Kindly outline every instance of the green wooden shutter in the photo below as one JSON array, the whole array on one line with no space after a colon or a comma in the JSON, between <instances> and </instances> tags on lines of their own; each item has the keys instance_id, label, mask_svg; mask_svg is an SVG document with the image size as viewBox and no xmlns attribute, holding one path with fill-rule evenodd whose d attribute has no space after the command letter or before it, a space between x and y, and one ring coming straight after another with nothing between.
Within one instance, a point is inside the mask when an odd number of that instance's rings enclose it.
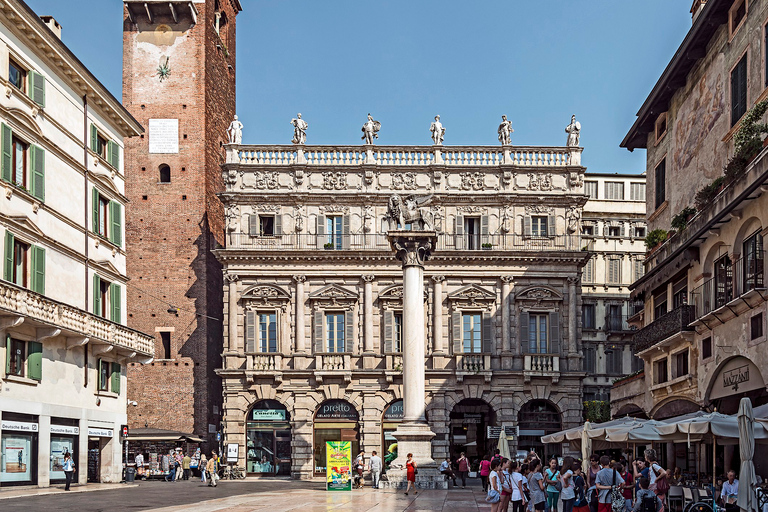
<instances>
[{"instance_id":1,"label":"green wooden shutter","mask_svg":"<svg viewBox=\"0 0 768 512\"><path fill-rule=\"evenodd\" d=\"M121 323L122 319L121 301L122 297L121 292L122 292L121 288L118 284L112 283L110 286L110 296L111 316L111 320L116 323Z\"/></svg>"},{"instance_id":2,"label":"green wooden shutter","mask_svg":"<svg viewBox=\"0 0 768 512\"><path fill-rule=\"evenodd\" d=\"M492 352L493 330L492 321L492 317L490 313L485 310L482 314L482 338L481 342L482 346L482 352L485 354L489 354Z\"/></svg>"},{"instance_id":3,"label":"green wooden shutter","mask_svg":"<svg viewBox=\"0 0 768 512\"><path fill-rule=\"evenodd\" d=\"M111 224L110 235L110 241L114 244L120 247L122 246L122 208L120 204L114 201L110 201L110 220Z\"/></svg>"},{"instance_id":4,"label":"green wooden shutter","mask_svg":"<svg viewBox=\"0 0 768 512\"><path fill-rule=\"evenodd\" d=\"M256 353L256 331L257 325L256 312L252 311L246 311L245 318L245 349L246 353ZM233 346L235 340L230 340L230 346Z\"/></svg>"},{"instance_id":5,"label":"green wooden shutter","mask_svg":"<svg viewBox=\"0 0 768 512\"><path fill-rule=\"evenodd\" d=\"M549 353L557 355L560 355L561 345L560 321L558 312L551 312L549 315L549 324L550 322L549 330L550 336Z\"/></svg>"},{"instance_id":6,"label":"green wooden shutter","mask_svg":"<svg viewBox=\"0 0 768 512\"><path fill-rule=\"evenodd\" d=\"M105 364L102 359L99 358L97 361L97 370L98 374L97 381L97 387L98 391L103 389L102 374L102 368L103 364Z\"/></svg>"},{"instance_id":7,"label":"green wooden shutter","mask_svg":"<svg viewBox=\"0 0 768 512\"><path fill-rule=\"evenodd\" d=\"M101 281L98 275L94 274L93 279L93 313L98 316L102 316L101 293Z\"/></svg>"},{"instance_id":8,"label":"green wooden shutter","mask_svg":"<svg viewBox=\"0 0 768 512\"><path fill-rule=\"evenodd\" d=\"M314 328L313 332L314 336L314 347L315 353L321 353L326 352L324 344L324 338L323 334L324 330L324 313L321 311L316 311L314 314Z\"/></svg>"},{"instance_id":9,"label":"green wooden shutter","mask_svg":"<svg viewBox=\"0 0 768 512\"><path fill-rule=\"evenodd\" d=\"M354 332L355 316L352 311L346 311L344 318L345 323L344 327L345 337L345 352L350 353L354 353Z\"/></svg>"},{"instance_id":10,"label":"green wooden shutter","mask_svg":"<svg viewBox=\"0 0 768 512\"><path fill-rule=\"evenodd\" d=\"M521 312L519 316L520 330L520 339L519 341L522 353L525 354L529 353L530 333L530 320L529 313L525 312Z\"/></svg>"},{"instance_id":11,"label":"green wooden shutter","mask_svg":"<svg viewBox=\"0 0 768 512\"><path fill-rule=\"evenodd\" d=\"M113 393L120 394L121 369L121 364L112 362L111 365L111 390Z\"/></svg>"},{"instance_id":12,"label":"green wooden shutter","mask_svg":"<svg viewBox=\"0 0 768 512\"><path fill-rule=\"evenodd\" d=\"M94 186L92 189L92 231L95 233L99 233L99 194L97 189Z\"/></svg>"},{"instance_id":13,"label":"green wooden shutter","mask_svg":"<svg viewBox=\"0 0 768 512\"><path fill-rule=\"evenodd\" d=\"M462 319L462 315L460 311L456 311L452 313L452 328L453 354L456 355L463 353L462 336L462 327L461 323Z\"/></svg>"},{"instance_id":14,"label":"green wooden shutter","mask_svg":"<svg viewBox=\"0 0 768 512\"><path fill-rule=\"evenodd\" d=\"M11 183L12 177L12 129L7 125L2 122L2 155L0 160L0 164L2 179Z\"/></svg>"},{"instance_id":15,"label":"green wooden shutter","mask_svg":"<svg viewBox=\"0 0 768 512\"><path fill-rule=\"evenodd\" d=\"M5 257L4 262L4 279L7 281L13 281L14 257L14 247L15 237L10 231L6 231L4 253Z\"/></svg>"},{"instance_id":16,"label":"green wooden shutter","mask_svg":"<svg viewBox=\"0 0 768 512\"><path fill-rule=\"evenodd\" d=\"M31 160L31 177L30 190L32 195L41 201L45 201L45 151L38 146L32 145L30 148Z\"/></svg>"},{"instance_id":17,"label":"green wooden shutter","mask_svg":"<svg viewBox=\"0 0 768 512\"><path fill-rule=\"evenodd\" d=\"M28 342L27 375L30 379L38 380L38 381L42 380L42 343L29 341L31 342Z\"/></svg>"},{"instance_id":18,"label":"green wooden shutter","mask_svg":"<svg viewBox=\"0 0 768 512\"><path fill-rule=\"evenodd\" d=\"M98 131L95 125L91 123L90 132L90 147L92 151L97 152L98 140Z\"/></svg>"},{"instance_id":19,"label":"green wooden shutter","mask_svg":"<svg viewBox=\"0 0 768 512\"><path fill-rule=\"evenodd\" d=\"M32 246L31 249L32 263L31 290L42 295L45 295L45 262L46 252L44 248L37 246Z\"/></svg>"},{"instance_id":20,"label":"green wooden shutter","mask_svg":"<svg viewBox=\"0 0 768 512\"><path fill-rule=\"evenodd\" d=\"M391 311L384 311L383 319L384 323L384 353L389 354L394 352L394 313Z\"/></svg>"},{"instance_id":21,"label":"green wooden shutter","mask_svg":"<svg viewBox=\"0 0 768 512\"><path fill-rule=\"evenodd\" d=\"M115 142L110 140L107 145L107 159L110 165L117 170L119 170L120 156L120 149L119 145Z\"/></svg>"},{"instance_id":22,"label":"green wooden shutter","mask_svg":"<svg viewBox=\"0 0 768 512\"><path fill-rule=\"evenodd\" d=\"M11 373L10 372L11 349L11 336L8 334L6 334L6 368L5 372L6 376Z\"/></svg>"},{"instance_id":23,"label":"green wooden shutter","mask_svg":"<svg viewBox=\"0 0 768 512\"><path fill-rule=\"evenodd\" d=\"M29 88L30 98L39 105L44 108L45 106L45 90L46 80L44 76L34 71L29 71Z\"/></svg>"}]
</instances>

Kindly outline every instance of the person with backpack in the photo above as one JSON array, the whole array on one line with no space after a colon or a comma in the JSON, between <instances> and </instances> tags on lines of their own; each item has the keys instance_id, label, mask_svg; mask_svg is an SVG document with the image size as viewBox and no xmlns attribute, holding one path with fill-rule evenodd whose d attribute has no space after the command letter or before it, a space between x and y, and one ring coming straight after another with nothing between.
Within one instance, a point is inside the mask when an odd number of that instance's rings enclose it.
<instances>
[{"instance_id":1,"label":"person with backpack","mask_svg":"<svg viewBox=\"0 0 768 512\"><path fill-rule=\"evenodd\" d=\"M611 461L608 456L603 455L599 461L602 468L597 474L595 481L595 486L598 492L598 512L622 512L624 507L623 498L620 492L620 488L624 483L624 481L616 469L610 467ZM614 503L618 505L620 500L621 510L614 509Z\"/></svg>"},{"instance_id":2,"label":"person with backpack","mask_svg":"<svg viewBox=\"0 0 768 512\"><path fill-rule=\"evenodd\" d=\"M644 456L646 461L646 465L649 469L649 490L654 491L661 501L661 512L664 512L665 508L665 502L666 494L669 489L669 485L667 481L667 471L662 468L657 462L656 449L645 449Z\"/></svg>"},{"instance_id":3,"label":"person with backpack","mask_svg":"<svg viewBox=\"0 0 768 512\"><path fill-rule=\"evenodd\" d=\"M510 499L513 512L524 512L528 500L526 494L526 488L524 484L524 479L522 466L516 461L512 461L510 466L511 476L510 480L512 493Z\"/></svg>"},{"instance_id":4,"label":"person with backpack","mask_svg":"<svg viewBox=\"0 0 768 512\"><path fill-rule=\"evenodd\" d=\"M575 488L573 479L574 475L572 468L574 461L572 457L568 456L563 459L563 463L559 471L561 487L560 496L563 506L563 512L572 512L576 500Z\"/></svg>"},{"instance_id":5,"label":"person with backpack","mask_svg":"<svg viewBox=\"0 0 768 512\"><path fill-rule=\"evenodd\" d=\"M650 480L646 477L639 477L638 482L640 489L637 493L634 505L632 508L632 512L659 512L662 505L661 501L653 491L649 490Z\"/></svg>"},{"instance_id":6,"label":"person with backpack","mask_svg":"<svg viewBox=\"0 0 768 512\"><path fill-rule=\"evenodd\" d=\"M634 483L632 474L627 470L623 464L617 462L617 468L621 476L625 482L622 486L622 494L625 500L625 512L631 512L633 497L633 493Z\"/></svg>"},{"instance_id":7,"label":"person with backpack","mask_svg":"<svg viewBox=\"0 0 768 512\"><path fill-rule=\"evenodd\" d=\"M558 469L558 461L556 457L552 457L549 462L549 468L546 469L544 474L545 476L547 502L546 509L552 512L558 512L558 503L562 484L560 481L560 472Z\"/></svg>"},{"instance_id":8,"label":"person with backpack","mask_svg":"<svg viewBox=\"0 0 768 512\"><path fill-rule=\"evenodd\" d=\"M492 463L487 454L480 463L479 466L479 472L481 479L482 484L483 492L488 492L488 480L491 470L491 465Z\"/></svg>"},{"instance_id":9,"label":"person with backpack","mask_svg":"<svg viewBox=\"0 0 768 512\"><path fill-rule=\"evenodd\" d=\"M528 478L528 486L531 497L529 502L533 504L530 509L536 511L544 511L545 509L547 498L545 491L544 477L541 472L542 464L540 460L532 460L528 466L531 470L530 475Z\"/></svg>"},{"instance_id":10,"label":"person with backpack","mask_svg":"<svg viewBox=\"0 0 768 512\"><path fill-rule=\"evenodd\" d=\"M572 466L572 470L574 474L573 479L574 489L575 493L574 512L591 512L589 508L589 504L586 498L586 483L582 473L582 468L579 462L575 461Z\"/></svg>"}]
</instances>

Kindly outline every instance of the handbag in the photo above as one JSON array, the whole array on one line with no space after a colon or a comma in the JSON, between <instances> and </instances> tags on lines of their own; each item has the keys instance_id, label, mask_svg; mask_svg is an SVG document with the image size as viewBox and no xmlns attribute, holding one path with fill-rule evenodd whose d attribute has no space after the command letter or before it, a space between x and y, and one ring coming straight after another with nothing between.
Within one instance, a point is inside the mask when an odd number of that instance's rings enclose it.
<instances>
[{"instance_id":1,"label":"handbag","mask_svg":"<svg viewBox=\"0 0 768 512\"><path fill-rule=\"evenodd\" d=\"M491 503L497 503L499 502L501 497L500 492L492 488L489 488L488 493L486 498L486 502Z\"/></svg>"},{"instance_id":2,"label":"handbag","mask_svg":"<svg viewBox=\"0 0 768 512\"><path fill-rule=\"evenodd\" d=\"M611 491L611 506L612 512L623 512L625 508L625 499L620 489L615 485L616 481L616 475L617 473L615 469L613 472L613 481Z\"/></svg>"},{"instance_id":3,"label":"handbag","mask_svg":"<svg viewBox=\"0 0 768 512\"><path fill-rule=\"evenodd\" d=\"M668 482L665 476L660 478L658 477L659 473L652 466L651 470L652 469L657 477L655 481L655 488L654 492L658 495L666 495L670 487Z\"/></svg>"},{"instance_id":4,"label":"handbag","mask_svg":"<svg viewBox=\"0 0 768 512\"><path fill-rule=\"evenodd\" d=\"M555 484L549 484L551 485L555 488L557 492L561 492L562 490L562 484L559 478L559 472L555 473L554 473L549 469L546 470L546 471L548 479L551 480L555 480Z\"/></svg>"}]
</instances>

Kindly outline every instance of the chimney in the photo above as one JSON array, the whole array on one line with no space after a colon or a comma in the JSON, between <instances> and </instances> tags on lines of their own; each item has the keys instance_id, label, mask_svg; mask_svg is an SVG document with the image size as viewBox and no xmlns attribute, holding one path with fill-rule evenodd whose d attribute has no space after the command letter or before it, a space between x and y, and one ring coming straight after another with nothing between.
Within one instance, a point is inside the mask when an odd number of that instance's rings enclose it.
<instances>
[{"instance_id":1,"label":"chimney","mask_svg":"<svg viewBox=\"0 0 768 512\"><path fill-rule=\"evenodd\" d=\"M691 8L692 22L696 22L695 21L698 15L704 8L708 0L694 0Z\"/></svg>"},{"instance_id":2,"label":"chimney","mask_svg":"<svg viewBox=\"0 0 768 512\"><path fill-rule=\"evenodd\" d=\"M57 37L61 40L61 35L62 29L61 25L57 22L53 16L48 15L40 16L40 18Z\"/></svg>"}]
</instances>

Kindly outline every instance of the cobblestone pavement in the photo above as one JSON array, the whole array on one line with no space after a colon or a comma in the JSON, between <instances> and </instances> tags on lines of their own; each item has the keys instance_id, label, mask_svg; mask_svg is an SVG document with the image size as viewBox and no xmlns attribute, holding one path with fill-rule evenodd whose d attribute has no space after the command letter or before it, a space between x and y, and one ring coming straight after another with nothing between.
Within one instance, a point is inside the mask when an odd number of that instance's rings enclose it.
<instances>
[{"instance_id":1,"label":"cobblestone pavement","mask_svg":"<svg viewBox=\"0 0 768 512\"><path fill-rule=\"evenodd\" d=\"M367 488L350 492L325 492L323 482L254 479L221 482L217 488L207 487L196 481L171 483L159 482L138 482L138 486L87 492L50 494L4 499L0 501L0 510L22 510L26 512L50 512L54 510L80 512L155 511L168 512L326 512L393 512L428 511L461 512L490 511L490 506L484 502L485 495L479 485L471 486L466 489L426 490L407 496L401 491Z\"/></svg>"}]
</instances>

